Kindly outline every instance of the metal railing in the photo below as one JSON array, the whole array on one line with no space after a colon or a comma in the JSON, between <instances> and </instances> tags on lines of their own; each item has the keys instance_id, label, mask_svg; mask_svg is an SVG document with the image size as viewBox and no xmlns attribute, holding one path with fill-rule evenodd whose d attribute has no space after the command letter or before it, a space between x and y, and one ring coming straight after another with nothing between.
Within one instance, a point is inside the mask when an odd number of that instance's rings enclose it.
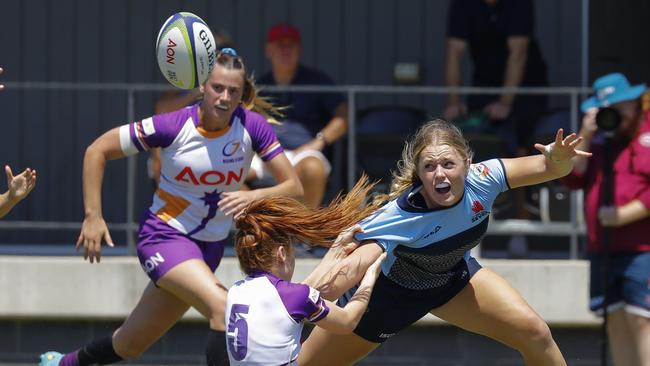
<instances>
[{"instance_id":1,"label":"metal railing","mask_svg":"<svg viewBox=\"0 0 650 366\"><path fill-rule=\"evenodd\" d=\"M375 86L357 85L337 86L305 85L303 86L263 86L264 91L279 92L283 91L298 92L340 93L346 95L348 106L347 158L348 162L346 178L348 189L353 186L357 178L356 123L357 101L359 95L385 94L394 95L445 95L451 93L463 95L473 94L496 95L506 93L522 95L556 95L568 97L570 101L571 131L578 131L578 112L579 98L591 92L590 88L578 87L532 87L510 88L457 87L456 88L429 86ZM570 236L570 259L578 258L578 236L585 233L584 221L581 215L582 199L581 192L571 192L570 222L551 222L542 215L542 222L525 220L492 220L488 230L488 234L555 235ZM126 92L126 101L127 121L135 121L136 92L151 92L173 90L170 86L162 84L95 83L50 82L5 82L7 90L69 91ZM136 160L134 156L127 157L125 217L127 222L119 223L109 223L112 230L124 231L126 233L128 252L135 253L135 235L138 228L135 212ZM78 230L82 225L78 222L40 221L0 221L0 229Z\"/></svg>"}]
</instances>

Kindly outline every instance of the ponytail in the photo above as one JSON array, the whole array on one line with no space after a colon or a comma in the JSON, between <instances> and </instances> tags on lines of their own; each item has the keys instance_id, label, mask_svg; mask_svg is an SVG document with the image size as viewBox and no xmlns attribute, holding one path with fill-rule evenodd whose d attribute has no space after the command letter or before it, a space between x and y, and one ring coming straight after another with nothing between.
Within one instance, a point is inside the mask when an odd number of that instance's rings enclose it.
<instances>
[{"instance_id":1,"label":"ponytail","mask_svg":"<svg viewBox=\"0 0 650 366\"><path fill-rule=\"evenodd\" d=\"M235 220L235 225L238 231L235 236L235 249L243 272L249 274L256 270L268 270L273 266L275 259L274 254L279 246L284 246L291 250L291 243L300 242L313 246L317 245L329 247L334 239L343 231L375 212L380 206L373 203L365 205L370 191L374 187L374 183L370 184L364 175L348 194L344 196L338 195L328 206L314 210L307 207L302 203L294 199L285 197L271 197L253 201Z\"/></svg>"}]
</instances>

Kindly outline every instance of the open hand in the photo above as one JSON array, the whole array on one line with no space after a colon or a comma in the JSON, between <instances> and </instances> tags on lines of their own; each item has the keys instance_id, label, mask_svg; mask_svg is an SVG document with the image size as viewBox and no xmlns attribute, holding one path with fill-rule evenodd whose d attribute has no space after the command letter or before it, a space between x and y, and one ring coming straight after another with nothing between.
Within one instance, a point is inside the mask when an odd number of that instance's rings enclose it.
<instances>
[{"instance_id":1,"label":"open hand","mask_svg":"<svg viewBox=\"0 0 650 366\"><path fill-rule=\"evenodd\" d=\"M5 171L7 179L8 193L8 199L12 202L18 202L27 196L35 186L36 182L36 171L29 168L26 168L23 172L16 176L14 176L10 167L6 164Z\"/></svg>"},{"instance_id":2,"label":"open hand","mask_svg":"<svg viewBox=\"0 0 650 366\"><path fill-rule=\"evenodd\" d=\"M592 153L579 150L575 148L583 139L573 132L564 138L563 137L563 129L559 128L556 134L556 137L554 142L548 145L544 145L537 143L533 146L550 160L554 162L560 162L567 161L578 155L588 157L592 156Z\"/></svg>"}]
</instances>

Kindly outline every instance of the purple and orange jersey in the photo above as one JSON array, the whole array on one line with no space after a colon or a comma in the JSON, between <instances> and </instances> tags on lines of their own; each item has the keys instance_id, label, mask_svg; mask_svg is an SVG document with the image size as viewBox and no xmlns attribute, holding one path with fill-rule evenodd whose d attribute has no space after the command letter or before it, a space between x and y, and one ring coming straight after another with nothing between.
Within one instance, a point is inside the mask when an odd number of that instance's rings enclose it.
<instances>
[{"instance_id":1,"label":"purple and orange jersey","mask_svg":"<svg viewBox=\"0 0 650 366\"><path fill-rule=\"evenodd\" d=\"M127 156L156 147L161 147L161 175L160 184L150 208L151 212L172 227L195 239L205 241L216 241L226 238L232 223L232 216L226 216L217 207L222 192L238 191L247 175L253 156L257 153L263 161L268 161L283 151L274 131L264 117L254 112L239 107L233 113L230 124L227 128L217 131L207 131L199 124L198 105L193 105L174 112L157 115L119 127L121 149Z\"/></svg>"}]
</instances>

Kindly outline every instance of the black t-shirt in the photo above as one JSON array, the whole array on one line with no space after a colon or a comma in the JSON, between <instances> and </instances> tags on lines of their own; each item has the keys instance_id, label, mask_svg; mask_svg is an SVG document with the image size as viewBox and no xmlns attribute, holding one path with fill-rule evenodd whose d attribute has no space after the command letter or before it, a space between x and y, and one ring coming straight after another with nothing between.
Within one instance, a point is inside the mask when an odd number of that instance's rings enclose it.
<instances>
[{"instance_id":1,"label":"black t-shirt","mask_svg":"<svg viewBox=\"0 0 650 366\"><path fill-rule=\"evenodd\" d=\"M547 86L547 70L538 45L533 35L534 21L533 5L531 0L498 0L494 5L490 6L483 0L452 0L449 10L447 28L447 36L451 38L458 38L467 41L474 65L474 69L472 85L479 86L502 86L509 52L507 44L508 37L515 36L528 36L530 40L529 44L527 61L521 86Z\"/></svg>"},{"instance_id":2,"label":"black t-shirt","mask_svg":"<svg viewBox=\"0 0 650 366\"><path fill-rule=\"evenodd\" d=\"M276 126L276 132L279 140L285 148L294 149L312 139L331 119L336 109L345 100L341 94L335 93L316 92L312 93L284 92L266 92L262 91L262 95L272 97L271 101L278 106L288 106L289 108L284 111L286 118L281 126ZM300 65L290 85L334 85L332 79L323 72ZM256 80L258 85L277 85L272 73L268 72Z\"/></svg>"}]
</instances>

